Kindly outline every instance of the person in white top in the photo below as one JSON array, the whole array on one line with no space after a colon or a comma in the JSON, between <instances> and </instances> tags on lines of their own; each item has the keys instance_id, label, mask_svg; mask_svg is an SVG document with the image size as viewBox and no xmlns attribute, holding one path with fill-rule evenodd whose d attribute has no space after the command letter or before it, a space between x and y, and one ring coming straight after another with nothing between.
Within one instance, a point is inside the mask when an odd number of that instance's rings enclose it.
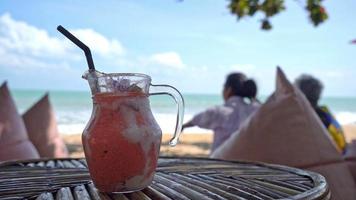
<instances>
[{"instance_id":1,"label":"person in white top","mask_svg":"<svg viewBox=\"0 0 356 200\"><path fill-rule=\"evenodd\" d=\"M211 152L212 152L225 141L229 138L232 133L239 129L241 123L247 119L254 111L256 111L260 104L256 98L257 91L257 87L255 83L252 79L248 79L244 74L240 73L230 73L227 77L223 90L223 97L225 102L223 105L215 106L204 111L196 115L189 121L183 125L183 129L194 126L197 126L201 128L210 129L214 131L213 142Z\"/></svg>"}]
</instances>

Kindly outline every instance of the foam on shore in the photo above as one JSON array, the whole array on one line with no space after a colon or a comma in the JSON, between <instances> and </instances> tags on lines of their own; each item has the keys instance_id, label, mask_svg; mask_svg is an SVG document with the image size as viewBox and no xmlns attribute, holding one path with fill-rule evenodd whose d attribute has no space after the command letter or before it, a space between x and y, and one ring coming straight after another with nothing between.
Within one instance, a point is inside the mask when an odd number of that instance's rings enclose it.
<instances>
[{"instance_id":1,"label":"foam on shore","mask_svg":"<svg viewBox=\"0 0 356 200\"><path fill-rule=\"evenodd\" d=\"M59 132L63 134L75 134L82 133L86 125L87 121L90 117L91 112L69 112L67 113L61 112L57 115L58 121ZM175 128L176 118L176 114L166 113L155 113L154 115L157 122L161 128L163 133L173 133ZM356 113L343 111L335 113L335 116L342 126L343 125L352 124L356 124ZM184 129L184 133L212 133L212 130L202 129L198 127L193 127L191 128ZM194 114L186 114L184 117L184 122L186 122L192 118Z\"/></svg>"}]
</instances>

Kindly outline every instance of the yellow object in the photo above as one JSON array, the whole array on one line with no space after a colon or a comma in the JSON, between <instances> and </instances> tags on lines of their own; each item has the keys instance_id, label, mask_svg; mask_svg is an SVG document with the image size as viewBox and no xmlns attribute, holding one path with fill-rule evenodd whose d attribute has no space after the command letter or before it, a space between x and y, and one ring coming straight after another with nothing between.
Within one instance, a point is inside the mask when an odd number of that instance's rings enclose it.
<instances>
[{"instance_id":1,"label":"yellow object","mask_svg":"<svg viewBox=\"0 0 356 200\"><path fill-rule=\"evenodd\" d=\"M322 120L328 131L331 136L337 145L338 149L342 152L344 152L346 147L346 142L343 131L341 126L336 120L330 112L326 106L321 106L320 109L323 113L322 114L321 112L322 116L318 115L322 118Z\"/></svg>"}]
</instances>

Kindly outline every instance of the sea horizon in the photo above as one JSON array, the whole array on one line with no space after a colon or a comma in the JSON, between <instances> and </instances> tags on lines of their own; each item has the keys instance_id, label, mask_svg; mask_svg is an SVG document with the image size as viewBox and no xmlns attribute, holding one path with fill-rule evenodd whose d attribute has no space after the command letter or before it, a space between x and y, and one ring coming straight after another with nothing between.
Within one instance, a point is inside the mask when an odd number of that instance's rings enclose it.
<instances>
[{"instance_id":1,"label":"sea horizon","mask_svg":"<svg viewBox=\"0 0 356 200\"><path fill-rule=\"evenodd\" d=\"M90 90L88 86L88 89L51 89L31 88L12 88L10 84L10 87L11 91L20 92L41 92L44 94L47 92L65 92L86 93L90 94ZM221 92L210 92L212 93L206 92L182 92L183 95L221 95ZM323 95L322 98L356 98L356 94L351 94L349 95ZM261 98L265 99L266 98L272 94L258 94L258 97Z\"/></svg>"},{"instance_id":2,"label":"sea horizon","mask_svg":"<svg viewBox=\"0 0 356 200\"><path fill-rule=\"evenodd\" d=\"M22 114L41 98L47 92L49 92L52 105L55 112L59 131L62 134L74 134L81 133L90 117L92 108L92 104L90 91L80 90L53 90L31 89L10 89L20 114ZM164 134L165 133L172 133L174 129L176 117L176 107L173 99L168 96L151 96L150 98L151 108L154 115ZM342 125L353 123L356 123L356 96L328 96L322 98L320 102L321 105L327 105L331 111ZM195 114L215 105L220 105L224 102L220 94L185 93L183 93L186 106L184 118L184 122L192 118ZM185 130L186 133L211 133L211 131L195 127ZM269 95L259 95L259 98L263 103Z\"/></svg>"}]
</instances>

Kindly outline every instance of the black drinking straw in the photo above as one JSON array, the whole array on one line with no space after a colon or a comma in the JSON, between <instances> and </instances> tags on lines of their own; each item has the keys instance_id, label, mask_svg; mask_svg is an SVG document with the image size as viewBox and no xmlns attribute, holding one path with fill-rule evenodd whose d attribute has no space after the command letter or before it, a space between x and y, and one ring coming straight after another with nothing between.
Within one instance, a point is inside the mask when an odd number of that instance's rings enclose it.
<instances>
[{"instance_id":1,"label":"black drinking straw","mask_svg":"<svg viewBox=\"0 0 356 200\"><path fill-rule=\"evenodd\" d=\"M89 71L95 71L95 68L91 53L91 52L88 46L87 46L77 38L73 35L70 32L60 25L57 28L58 31L60 32L75 44L84 51L88 65L89 69Z\"/></svg>"}]
</instances>

